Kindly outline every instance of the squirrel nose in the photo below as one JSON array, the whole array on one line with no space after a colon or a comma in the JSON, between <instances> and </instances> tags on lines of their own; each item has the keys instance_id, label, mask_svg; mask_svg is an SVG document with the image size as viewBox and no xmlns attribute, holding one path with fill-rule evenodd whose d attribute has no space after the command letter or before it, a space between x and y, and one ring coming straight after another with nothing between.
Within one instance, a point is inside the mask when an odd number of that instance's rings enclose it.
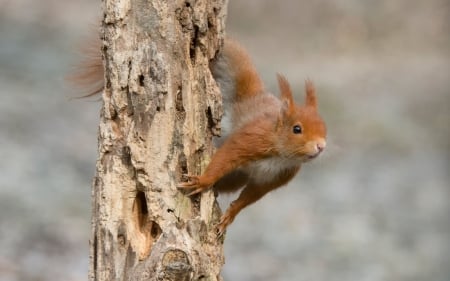
<instances>
[{"instance_id":1,"label":"squirrel nose","mask_svg":"<svg viewBox=\"0 0 450 281\"><path fill-rule=\"evenodd\" d=\"M324 148L321 144L317 144L317 148L318 152L322 152L322 151Z\"/></svg>"},{"instance_id":2,"label":"squirrel nose","mask_svg":"<svg viewBox=\"0 0 450 281\"><path fill-rule=\"evenodd\" d=\"M324 142L320 142L316 144L316 145L318 152L322 152L324 149L326 145L326 143Z\"/></svg>"}]
</instances>

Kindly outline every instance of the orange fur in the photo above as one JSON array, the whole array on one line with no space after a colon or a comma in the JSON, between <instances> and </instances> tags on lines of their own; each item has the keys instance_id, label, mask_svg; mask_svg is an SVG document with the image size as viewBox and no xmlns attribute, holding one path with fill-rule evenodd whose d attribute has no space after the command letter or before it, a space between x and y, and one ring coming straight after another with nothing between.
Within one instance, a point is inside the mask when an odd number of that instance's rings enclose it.
<instances>
[{"instance_id":1,"label":"orange fur","mask_svg":"<svg viewBox=\"0 0 450 281\"><path fill-rule=\"evenodd\" d=\"M280 92L280 99L265 91L264 86L246 51L235 41L226 39L222 52L212 66L212 72L221 89L226 116L230 116L231 128L221 145L213 156L204 173L200 176L189 176L187 182L180 183L179 187L188 190L193 194L199 193L213 186L218 192L231 192L243 188L237 200L235 200L222 217L218 227L219 234L223 234L227 227L242 209L258 200L270 191L286 184L297 174L302 164L318 156L325 149L326 128L317 111L316 90L311 80L305 80L306 97L303 105L295 104L289 83L283 75L277 75ZM101 42L97 38L89 48L87 58L80 67L80 71L71 77L72 81L83 88L86 96L91 96L101 91L104 87L103 66L100 50ZM301 133L293 133L296 126L300 129Z\"/></svg>"},{"instance_id":2,"label":"orange fur","mask_svg":"<svg viewBox=\"0 0 450 281\"><path fill-rule=\"evenodd\" d=\"M218 226L219 234L223 234L226 228L243 208L256 201L272 190L288 183L300 169L302 163L309 161L319 155L325 147L326 129L325 124L317 112L317 102L316 93L313 83L307 79L305 85L306 96L304 105L295 104L290 86L285 76L278 75L278 80L281 100L265 91L262 83L245 50L236 41L226 40L224 49L213 68L213 73L217 80L222 92L224 103L232 102L223 106L230 111L224 113L231 116L231 132L213 156L204 173L200 176L190 176L187 182L178 184L180 188L191 190L190 194L195 194L208 189L213 186L218 192L231 192L243 187L240 197L235 200L223 216Z\"/></svg>"},{"instance_id":3,"label":"orange fur","mask_svg":"<svg viewBox=\"0 0 450 281\"><path fill-rule=\"evenodd\" d=\"M251 59L245 50L238 42L231 39L226 39L224 45L223 52L228 61L228 64L232 71L235 78L236 86L236 95L237 99L241 99L250 97L259 94L263 92L264 88L263 84L257 72L252 63Z\"/></svg>"},{"instance_id":4,"label":"orange fur","mask_svg":"<svg viewBox=\"0 0 450 281\"><path fill-rule=\"evenodd\" d=\"M271 181L261 184L253 181L249 181L238 197L231 205L226 211L222 217L220 222L218 226L218 232L221 236L224 233L228 225L232 223L237 214L244 208L249 205L255 202L261 198L267 193L273 190L286 184L299 172L300 166L285 170L281 173L277 177Z\"/></svg>"}]
</instances>

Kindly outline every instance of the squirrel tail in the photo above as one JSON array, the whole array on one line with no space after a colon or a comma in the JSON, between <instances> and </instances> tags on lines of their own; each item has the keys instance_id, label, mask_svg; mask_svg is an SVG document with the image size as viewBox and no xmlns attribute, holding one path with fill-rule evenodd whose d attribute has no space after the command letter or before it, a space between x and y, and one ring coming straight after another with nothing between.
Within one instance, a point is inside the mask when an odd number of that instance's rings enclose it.
<instances>
[{"instance_id":1,"label":"squirrel tail","mask_svg":"<svg viewBox=\"0 0 450 281\"><path fill-rule=\"evenodd\" d=\"M224 43L223 49L211 67L213 75L220 87L224 101L230 101L230 105L233 100L240 100L257 95L264 91L264 86L248 54L242 46L235 40L227 38ZM101 46L101 42L97 37L93 40L89 40L89 43L82 49L85 59L77 66L75 71L67 77L70 83L77 86L84 94L82 97L87 97L95 95L101 92L104 87L104 68L100 50Z\"/></svg>"},{"instance_id":2,"label":"squirrel tail","mask_svg":"<svg viewBox=\"0 0 450 281\"><path fill-rule=\"evenodd\" d=\"M75 70L67 76L68 82L73 85L81 92L82 96L77 97L81 98L93 96L99 93L103 90L104 86L104 70L101 52L101 40L98 38L92 38L92 39L87 41L89 42L80 49L84 58L80 63L75 66Z\"/></svg>"},{"instance_id":3,"label":"squirrel tail","mask_svg":"<svg viewBox=\"0 0 450 281\"><path fill-rule=\"evenodd\" d=\"M214 77L216 80L221 90L224 101L230 100L240 100L257 95L264 91L264 86L248 54L245 50L239 43L232 39L226 37L224 44L223 50L219 53L218 58L214 61L211 69Z\"/></svg>"}]
</instances>

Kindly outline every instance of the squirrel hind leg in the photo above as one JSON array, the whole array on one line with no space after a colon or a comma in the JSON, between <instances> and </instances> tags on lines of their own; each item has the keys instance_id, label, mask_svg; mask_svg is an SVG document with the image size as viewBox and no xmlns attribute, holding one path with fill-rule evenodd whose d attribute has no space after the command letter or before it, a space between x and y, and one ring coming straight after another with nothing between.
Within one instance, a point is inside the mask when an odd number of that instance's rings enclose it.
<instances>
[{"instance_id":1,"label":"squirrel hind leg","mask_svg":"<svg viewBox=\"0 0 450 281\"><path fill-rule=\"evenodd\" d=\"M221 178L214 186L214 190L220 193L229 193L234 192L238 190L243 187L247 183L249 179L248 174L241 170L236 170Z\"/></svg>"}]
</instances>

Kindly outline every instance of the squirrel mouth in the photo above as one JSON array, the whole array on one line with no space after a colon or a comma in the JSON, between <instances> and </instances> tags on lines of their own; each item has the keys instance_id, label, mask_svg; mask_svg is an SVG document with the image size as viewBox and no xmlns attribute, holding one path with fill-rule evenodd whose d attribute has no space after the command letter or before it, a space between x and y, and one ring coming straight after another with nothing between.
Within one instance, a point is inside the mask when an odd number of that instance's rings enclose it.
<instances>
[{"instance_id":1,"label":"squirrel mouth","mask_svg":"<svg viewBox=\"0 0 450 281\"><path fill-rule=\"evenodd\" d=\"M320 151L312 155L308 155L307 158L309 160L315 159L316 158L320 155Z\"/></svg>"}]
</instances>

